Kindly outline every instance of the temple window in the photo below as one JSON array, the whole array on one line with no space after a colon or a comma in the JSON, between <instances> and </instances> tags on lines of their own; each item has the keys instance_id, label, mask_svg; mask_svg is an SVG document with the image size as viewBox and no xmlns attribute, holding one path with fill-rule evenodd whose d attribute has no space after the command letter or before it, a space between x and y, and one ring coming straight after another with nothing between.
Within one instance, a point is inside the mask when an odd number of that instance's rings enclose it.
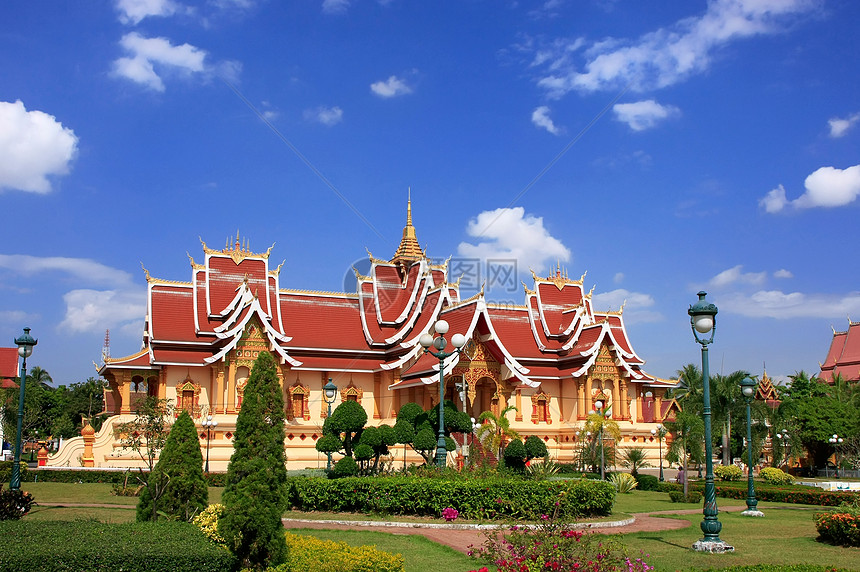
<instances>
[{"instance_id":1,"label":"temple window","mask_svg":"<svg viewBox=\"0 0 860 572\"><path fill-rule=\"evenodd\" d=\"M533 413L532 414L532 422L536 424L539 423L552 423L549 409L550 399L550 395L542 390L540 392L532 396Z\"/></svg>"}]
</instances>

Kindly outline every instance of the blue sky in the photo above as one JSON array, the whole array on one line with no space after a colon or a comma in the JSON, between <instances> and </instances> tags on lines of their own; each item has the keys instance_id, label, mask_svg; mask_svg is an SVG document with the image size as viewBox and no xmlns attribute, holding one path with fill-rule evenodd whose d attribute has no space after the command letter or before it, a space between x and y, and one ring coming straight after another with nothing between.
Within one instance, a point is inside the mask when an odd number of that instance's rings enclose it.
<instances>
[{"instance_id":1,"label":"blue sky","mask_svg":"<svg viewBox=\"0 0 860 572\"><path fill-rule=\"evenodd\" d=\"M126 355L140 349L146 285L141 263L159 279L190 280L189 255L202 261L200 238L217 248L239 232L254 251L272 250L284 288L344 291L367 249L380 259L393 256L404 224L409 187L418 239L432 257L479 261L475 283L491 278L493 261L516 260L517 279L487 283L490 300L521 304L530 269L545 276L558 264L594 291L597 309L623 309L631 339L650 373L666 378L700 357L685 312L702 288L719 307L711 371L746 370L778 376L817 369L827 350L832 330L860 318L860 284L855 237L860 189L859 5L851 0L574 1L240 0L121 0L83 3L7 1L0 5L0 211L3 215L0 267L0 341L7 346L28 325L39 342L30 364L45 367L59 384L81 381L95 372L106 328L111 330L112 356Z\"/></svg>"}]
</instances>

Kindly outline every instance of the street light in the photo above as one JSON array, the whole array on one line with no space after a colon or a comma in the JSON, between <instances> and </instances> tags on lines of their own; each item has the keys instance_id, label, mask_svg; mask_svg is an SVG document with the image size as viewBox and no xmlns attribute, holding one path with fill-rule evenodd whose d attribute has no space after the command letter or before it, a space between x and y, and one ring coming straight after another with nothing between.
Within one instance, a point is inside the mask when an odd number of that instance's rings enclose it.
<instances>
[{"instance_id":1,"label":"street light","mask_svg":"<svg viewBox=\"0 0 860 572\"><path fill-rule=\"evenodd\" d=\"M740 383L746 406L747 428L748 466L748 493L746 501L747 509L741 513L745 516L754 516L759 517L764 515L761 511L757 510L757 501L755 494L753 476L753 459L751 433L751 418L750 407L757 384L758 383L749 377L745 377Z\"/></svg>"},{"instance_id":2,"label":"street light","mask_svg":"<svg viewBox=\"0 0 860 572\"><path fill-rule=\"evenodd\" d=\"M604 463L604 455L603 432L603 424L604 416L603 409L604 403L600 400L595 401L595 408L597 413L601 418L598 437L600 449L600 476L601 480L605 480Z\"/></svg>"},{"instance_id":3,"label":"street light","mask_svg":"<svg viewBox=\"0 0 860 572\"><path fill-rule=\"evenodd\" d=\"M656 436L658 439L659 463L659 481L662 482L664 481L664 476L662 458L662 439L666 436L667 430L663 425L658 425L657 429L651 429L652 436Z\"/></svg>"},{"instance_id":4,"label":"street light","mask_svg":"<svg viewBox=\"0 0 860 572\"><path fill-rule=\"evenodd\" d=\"M207 435L206 456L205 469L205 473L208 474L209 472L209 456L211 435L212 431L216 428L218 424L217 420L213 420L212 415L207 415L207 418L200 423L206 430Z\"/></svg>"},{"instance_id":5,"label":"street light","mask_svg":"<svg viewBox=\"0 0 860 572\"><path fill-rule=\"evenodd\" d=\"M709 374L708 345L713 342L715 330L715 317L718 311L716 306L706 300L706 292L700 290L698 294L699 300L688 308L694 338L702 347L703 416L704 420L706 459L705 496L703 512L704 519L699 525L705 536L693 545L694 550L699 551L720 553L725 552L733 552L734 548L720 539L719 534L722 526L718 519L718 512L714 481L712 450L712 437ZM711 333L709 338L700 337Z\"/></svg>"},{"instance_id":6,"label":"street light","mask_svg":"<svg viewBox=\"0 0 860 572\"><path fill-rule=\"evenodd\" d=\"M466 343L466 337L460 333L452 335L451 342L455 349L452 353L443 351L447 345L447 341L444 336L449 330L449 323L444 320L438 320L434 326L434 330L439 336L435 338L429 333L422 334L419 339L420 345L424 348L424 352L436 357L439 361L439 384L440 388L439 411L439 425L436 452L436 463L439 468L444 468L446 464L446 448L444 418L444 360L449 357L458 354ZM439 351L430 350L431 345Z\"/></svg>"},{"instance_id":7,"label":"street light","mask_svg":"<svg viewBox=\"0 0 860 572\"><path fill-rule=\"evenodd\" d=\"M10 490L20 490L20 460L22 449L22 428L24 412L26 369L26 361L33 351L33 347L37 344L37 340L29 336L30 328L25 327L23 335L15 339L15 343L18 347L18 354L23 358L20 376L20 381L17 424L16 437L14 456L10 485Z\"/></svg>"},{"instance_id":8,"label":"street light","mask_svg":"<svg viewBox=\"0 0 860 572\"><path fill-rule=\"evenodd\" d=\"M781 433L777 432L776 436L780 441L783 448L783 459L787 469L790 469L790 459L789 455L790 451L790 444L789 433L784 430Z\"/></svg>"},{"instance_id":9,"label":"street light","mask_svg":"<svg viewBox=\"0 0 860 572\"><path fill-rule=\"evenodd\" d=\"M332 411L331 407L335 400L337 392L337 386L333 383L332 378L329 378L327 383L323 386L324 398L327 405L327 419L331 418ZM332 456L330 451L327 454L327 465L326 469L327 473L331 471L331 460ZM404 465L405 463L405 453L404 455Z\"/></svg>"},{"instance_id":10,"label":"street light","mask_svg":"<svg viewBox=\"0 0 860 572\"><path fill-rule=\"evenodd\" d=\"M831 438L828 439L829 443L834 446L835 451L834 456L835 454L836 466L836 478L839 478L839 452L836 448L837 445L841 445L843 442L843 438L839 437L837 434L833 434Z\"/></svg>"}]
</instances>

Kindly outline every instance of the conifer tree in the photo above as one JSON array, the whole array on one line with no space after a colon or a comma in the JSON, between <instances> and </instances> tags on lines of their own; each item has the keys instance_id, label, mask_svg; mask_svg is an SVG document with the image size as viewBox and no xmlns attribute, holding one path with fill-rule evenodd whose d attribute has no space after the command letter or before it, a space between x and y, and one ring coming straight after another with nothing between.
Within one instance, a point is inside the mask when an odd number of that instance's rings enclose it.
<instances>
[{"instance_id":1,"label":"conifer tree","mask_svg":"<svg viewBox=\"0 0 860 572\"><path fill-rule=\"evenodd\" d=\"M287 557L287 547L281 518L287 502L284 442L285 438L284 424L285 420L283 395L278 380L275 360L269 352L261 352L254 365L245 389L241 409L238 415L234 441L234 451L228 469L227 480L222 502L225 506L224 514L219 521L218 530L238 559L241 568L262 569L282 563Z\"/></svg>"},{"instance_id":2,"label":"conifer tree","mask_svg":"<svg viewBox=\"0 0 860 572\"><path fill-rule=\"evenodd\" d=\"M203 461L199 441L194 423L187 411L183 411L171 429L164 447L145 487L141 494L137 509L137 521L156 520L160 513L188 522L197 514L206 508L208 501L208 490L203 474L202 465Z\"/></svg>"}]
</instances>

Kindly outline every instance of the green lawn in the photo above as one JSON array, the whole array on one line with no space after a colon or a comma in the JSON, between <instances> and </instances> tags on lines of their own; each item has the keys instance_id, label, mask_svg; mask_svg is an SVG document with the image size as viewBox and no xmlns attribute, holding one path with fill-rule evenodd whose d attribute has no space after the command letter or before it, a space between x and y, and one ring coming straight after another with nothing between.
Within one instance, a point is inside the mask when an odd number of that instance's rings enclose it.
<instances>
[{"instance_id":1,"label":"green lawn","mask_svg":"<svg viewBox=\"0 0 860 572\"><path fill-rule=\"evenodd\" d=\"M759 508L766 514L764 518L742 517L739 512L720 512L719 518L723 525L721 538L737 548L734 554L713 555L695 553L689 547L702 536L699 525L702 519L701 505L672 504L665 492L635 491L632 495L617 495L614 518L623 518L632 513L697 509L697 514L665 516L689 521L691 525L681 530L626 534L621 537L633 556L648 554L646 561L655 566L658 571L718 569L743 564L820 564L851 570L860 570L860 548L841 548L817 542L812 517L813 513L822 508L780 503L760 503ZM117 497L110 494L111 484L26 483L23 488L34 494L36 501L43 504L34 508L27 519L73 521L79 519L121 522L134 520L135 497ZM437 571L464 572L477 568L480 564L450 548L436 544L419 536L357 530L301 530L300 533L357 545L372 544L383 550L403 554L407 572ZM65 503L122 505L129 508L52 507L43 505ZM367 520L379 518L365 515L316 514L316 517ZM718 507L743 506L744 501L718 498ZM210 502L219 502L223 488L210 488ZM305 519L312 515L292 512L287 515Z\"/></svg>"}]
</instances>

